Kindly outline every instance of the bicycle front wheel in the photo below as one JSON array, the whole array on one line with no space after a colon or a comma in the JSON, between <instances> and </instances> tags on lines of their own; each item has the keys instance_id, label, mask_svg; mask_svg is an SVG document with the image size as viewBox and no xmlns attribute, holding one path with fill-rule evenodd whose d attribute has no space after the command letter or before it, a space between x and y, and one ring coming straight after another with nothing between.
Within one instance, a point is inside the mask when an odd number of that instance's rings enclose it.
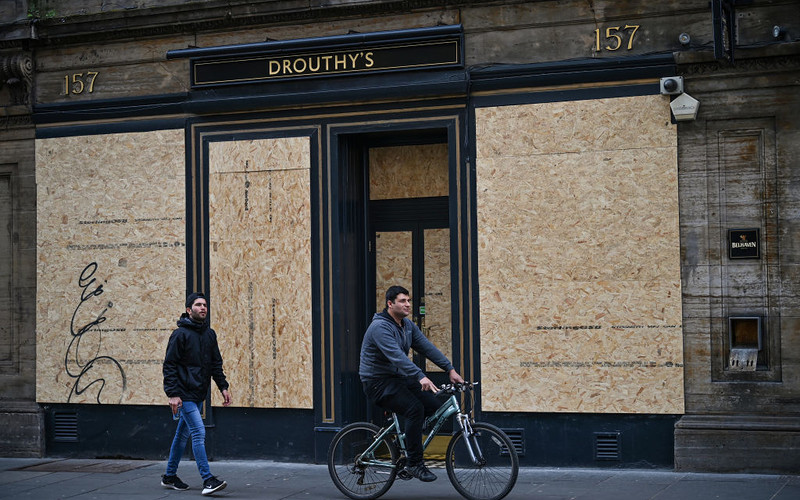
<instances>
[{"instance_id":1,"label":"bicycle front wheel","mask_svg":"<svg viewBox=\"0 0 800 500\"><path fill-rule=\"evenodd\" d=\"M511 441L503 431L490 424L477 422L472 424L473 436L467 437L462 430L454 435L447 448L446 461L447 474L452 484L460 494L469 500L500 500L510 492L515 484L519 468L518 456ZM475 458L470 452L470 448L474 451Z\"/></svg>"},{"instance_id":2,"label":"bicycle front wheel","mask_svg":"<svg viewBox=\"0 0 800 500\"><path fill-rule=\"evenodd\" d=\"M382 439L372 451L364 453L375 441L380 429L374 423L358 422L346 426L334 436L328 451L328 465L329 473L335 485L342 493L355 500L371 500L380 497L390 488L396 478L397 470L393 465L398 461L399 453L395 445L387 438Z\"/></svg>"}]
</instances>

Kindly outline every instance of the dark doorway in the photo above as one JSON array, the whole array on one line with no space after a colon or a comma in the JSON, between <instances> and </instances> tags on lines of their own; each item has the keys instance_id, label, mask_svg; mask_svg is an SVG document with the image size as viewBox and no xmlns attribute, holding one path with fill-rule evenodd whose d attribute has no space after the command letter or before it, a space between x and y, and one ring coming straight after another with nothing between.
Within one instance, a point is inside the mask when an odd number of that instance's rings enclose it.
<instances>
[{"instance_id":1,"label":"dark doorway","mask_svg":"<svg viewBox=\"0 0 800 500\"><path fill-rule=\"evenodd\" d=\"M399 284L410 290L414 304L413 320L448 357L452 358L451 325L452 321L449 210L449 156L446 129L384 134L361 134L340 140L339 159L341 227L339 232L340 266L336 273L340 281L337 289L344 295L339 312L342 332L338 343L342 386L342 412L344 423L371 417L372 410L365 400L357 374L361 340L374 313L383 309L384 294L389 285ZM435 365L415 355L415 360L436 383L442 383L446 377Z\"/></svg>"}]
</instances>

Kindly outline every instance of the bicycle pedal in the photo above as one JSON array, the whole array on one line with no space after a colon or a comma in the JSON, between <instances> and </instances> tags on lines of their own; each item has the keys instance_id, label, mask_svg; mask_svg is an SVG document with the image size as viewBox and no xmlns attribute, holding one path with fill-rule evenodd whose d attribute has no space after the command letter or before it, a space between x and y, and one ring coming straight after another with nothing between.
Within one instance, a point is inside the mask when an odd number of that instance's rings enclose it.
<instances>
[{"instance_id":1,"label":"bicycle pedal","mask_svg":"<svg viewBox=\"0 0 800 500\"><path fill-rule=\"evenodd\" d=\"M397 475L398 478L402 480L409 480L413 479L413 475L409 472L407 470L403 469L404 470L399 471Z\"/></svg>"}]
</instances>

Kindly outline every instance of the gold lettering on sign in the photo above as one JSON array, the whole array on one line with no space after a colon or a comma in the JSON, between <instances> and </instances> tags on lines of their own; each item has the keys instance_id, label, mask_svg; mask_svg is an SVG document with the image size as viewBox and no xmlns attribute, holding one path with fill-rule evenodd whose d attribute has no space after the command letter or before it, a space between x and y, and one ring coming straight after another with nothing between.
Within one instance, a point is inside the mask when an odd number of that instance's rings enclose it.
<instances>
[{"instance_id":1,"label":"gold lettering on sign","mask_svg":"<svg viewBox=\"0 0 800 500\"><path fill-rule=\"evenodd\" d=\"M624 27L614 26L605 28L604 44L601 43L601 29L599 28L594 30L595 36L595 51L600 52L604 50L609 51L615 51L625 46L625 37L627 37L627 50L632 50L635 36L637 31L641 25L625 25Z\"/></svg>"},{"instance_id":2,"label":"gold lettering on sign","mask_svg":"<svg viewBox=\"0 0 800 500\"><path fill-rule=\"evenodd\" d=\"M374 67L373 51L365 52L358 52L329 55L319 55L290 57L278 59L270 59L267 63L269 76L308 75L316 73L335 71L350 71Z\"/></svg>"},{"instance_id":3,"label":"gold lettering on sign","mask_svg":"<svg viewBox=\"0 0 800 500\"><path fill-rule=\"evenodd\" d=\"M87 71L84 77L84 73L76 73L64 76L64 90L63 95L68 95L72 94L77 95L85 93L93 93L95 81L99 74L99 72Z\"/></svg>"}]
</instances>

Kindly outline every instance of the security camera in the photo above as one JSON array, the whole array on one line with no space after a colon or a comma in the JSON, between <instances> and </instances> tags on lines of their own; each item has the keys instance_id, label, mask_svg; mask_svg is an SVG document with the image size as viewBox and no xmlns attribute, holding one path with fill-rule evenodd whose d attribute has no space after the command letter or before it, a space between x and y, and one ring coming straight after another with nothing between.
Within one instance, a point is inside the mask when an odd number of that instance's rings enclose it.
<instances>
[{"instance_id":1,"label":"security camera","mask_svg":"<svg viewBox=\"0 0 800 500\"><path fill-rule=\"evenodd\" d=\"M683 93L679 96L671 101L670 106L671 109L676 121L687 121L696 119L699 107L699 101L690 96L688 93Z\"/></svg>"},{"instance_id":2,"label":"security camera","mask_svg":"<svg viewBox=\"0 0 800 500\"><path fill-rule=\"evenodd\" d=\"M661 78L660 83L660 93L664 95L674 95L683 93L683 76L675 76L673 77L667 77Z\"/></svg>"}]
</instances>

